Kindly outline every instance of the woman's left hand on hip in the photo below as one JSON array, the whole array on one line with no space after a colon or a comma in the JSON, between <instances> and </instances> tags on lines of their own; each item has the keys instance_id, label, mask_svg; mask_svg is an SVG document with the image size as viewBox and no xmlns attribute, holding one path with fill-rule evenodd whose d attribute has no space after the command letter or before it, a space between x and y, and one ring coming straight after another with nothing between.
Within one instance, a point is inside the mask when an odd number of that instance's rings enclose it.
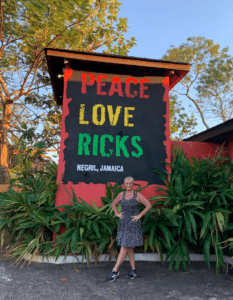
<instances>
[{"instance_id":1,"label":"woman's left hand on hip","mask_svg":"<svg viewBox=\"0 0 233 300\"><path fill-rule=\"evenodd\" d=\"M142 216L138 215L136 216L131 216L132 220L133 221L137 222L141 217Z\"/></svg>"}]
</instances>

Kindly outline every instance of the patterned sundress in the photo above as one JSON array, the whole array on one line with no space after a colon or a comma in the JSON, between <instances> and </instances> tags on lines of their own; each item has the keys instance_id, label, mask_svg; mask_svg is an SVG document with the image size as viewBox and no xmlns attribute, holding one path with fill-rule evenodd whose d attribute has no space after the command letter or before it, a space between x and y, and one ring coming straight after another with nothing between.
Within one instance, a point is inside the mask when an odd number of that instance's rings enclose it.
<instances>
[{"instance_id":1,"label":"patterned sundress","mask_svg":"<svg viewBox=\"0 0 233 300\"><path fill-rule=\"evenodd\" d=\"M122 212L123 216L124 217L119 219L120 226L119 227L117 233L116 241L117 241L119 246L127 247L131 247L133 248L137 246L141 246L144 244L143 241L143 234L142 230L141 219L137 221L132 221L132 220L131 216L135 216L139 214L139 204L137 200L136 201L137 193L134 194L133 198L132 198L128 200L125 199L125 192L123 192L123 196L121 200Z\"/></svg>"}]
</instances>

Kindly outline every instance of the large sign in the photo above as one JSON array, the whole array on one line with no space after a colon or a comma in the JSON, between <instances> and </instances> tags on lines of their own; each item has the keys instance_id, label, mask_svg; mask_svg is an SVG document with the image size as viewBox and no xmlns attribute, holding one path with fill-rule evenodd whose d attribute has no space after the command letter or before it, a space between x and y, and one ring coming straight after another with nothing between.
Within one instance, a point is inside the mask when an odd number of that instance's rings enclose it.
<instances>
[{"instance_id":1,"label":"large sign","mask_svg":"<svg viewBox=\"0 0 233 300\"><path fill-rule=\"evenodd\" d=\"M65 118L65 129L68 134L65 140L64 158L65 164L63 183L73 182L74 185L81 182L90 183L122 182L126 176L131 176L137 180L145 181L149 184L165 184L159 178L157 174L152 171L151 166L161 170L165 169L164 161L168 158L165 144L169 137L167 132L168 122L168 92L165 100L166 85L164 77L148 76L138 76L104 73L70 70L70 75L65 89L66 97L62 99L68 101L68 114Z\"/></svg>"}]
</instances>

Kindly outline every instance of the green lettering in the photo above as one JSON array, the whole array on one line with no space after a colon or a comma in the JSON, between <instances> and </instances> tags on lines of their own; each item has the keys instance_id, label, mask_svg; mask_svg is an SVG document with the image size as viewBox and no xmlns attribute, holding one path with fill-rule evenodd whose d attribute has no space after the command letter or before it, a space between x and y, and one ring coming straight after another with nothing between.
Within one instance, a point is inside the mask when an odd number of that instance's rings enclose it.
<instances>
[{"instance_id":1,"label":"green lettering","mask_svg":"<svg viewBox=\"0 0 233 300\"><path fill-rule=\"evenodd\" d=\"M100 139L100 152L103 157L110 157L112 155L113 151L113 149L109 149L110 153L106 153L105 150L105 146L106 138L108 138L110 142L113 142L114 139L113 136L112 136L108 134L104 134L106 135L102 135Z\"/></svg>"},{"instance_id":2,"label":"green lettering","mask_svg":"<svg viewBox=\"0 0 233 300\"><path fill-rule=\"evenodd\" d=\"M142 154L143 156L143 149L136 143L136 139L137 141L141 141L141 137L139 136L133 136L131 139L131 143L138 151L138 153L134 151L131 152L131 153L133 157L137 157L137 158L141 156Z\"/></svg>"},{"instance_id":3,"label":"green lettering","mask_svg":"<svg viewBox=\"0 0 233 300\"><path fill-rule=\"evenodd\" d=\"M125 157L129 157L129 154L126 147L124 143L125 143L125 142L128 138L130 136L124 136L122 139L118 134L116 137L116 156L120 157L121 156L120 154L120 150L122 150Z\"/></svg>"},{"instance_id":4,"label":"green lettering","mask_svg":"<svg viewBox=\"0 0 233 300\"><path fill-rule=\"evenodd\" d=\"M95 134L94 133L93 140L93 155L96 156L97 156L98 152L98 147L99 139L98 141L99 136Z\"/></svg>"},{"instance_id":5,"label":"green lettering","mask_svg":"<svg viewBox=\"0 0 233 300\"><path fill-rule=\"evenodd\" d=\"M84 151L84 155L90 155L90 152L88 146L90 144L91 140L90 134L84 133L79 133L78 150L78 155L83 155L83 149ZM85 141L83 140L86 139Z\"/></svg>"}]
</instances>

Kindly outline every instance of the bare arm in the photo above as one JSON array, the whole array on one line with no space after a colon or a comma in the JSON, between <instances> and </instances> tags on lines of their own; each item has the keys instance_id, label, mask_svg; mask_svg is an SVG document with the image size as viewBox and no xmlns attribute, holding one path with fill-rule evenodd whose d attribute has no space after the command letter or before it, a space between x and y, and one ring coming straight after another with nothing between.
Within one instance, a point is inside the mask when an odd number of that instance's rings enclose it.
<instances>
[{"instance_id":1,"label":"bare arm","mask_svg":"<svg viewBox=\"0 0 233 300\"><path fill-rule=\"evenodd\" d=\"M119 213L118 213L116 205L117 204L121 201L123 194L123 192L119 193L117 197L116 197L112 203L112 207L116 215L117 217Z\"/></svg>"},{"instance_id":2,"label":"bare arm","mask_svg":"<svg viewBox=\"0 0 233 300\"><path fill-rule=\"evenodd\" d=\"M147 213L152 207L151 203L139 192L138 192L137 196L140 202L143 203L146 207L140 214L141 217Z\"/></svg>"}]
</instances>

